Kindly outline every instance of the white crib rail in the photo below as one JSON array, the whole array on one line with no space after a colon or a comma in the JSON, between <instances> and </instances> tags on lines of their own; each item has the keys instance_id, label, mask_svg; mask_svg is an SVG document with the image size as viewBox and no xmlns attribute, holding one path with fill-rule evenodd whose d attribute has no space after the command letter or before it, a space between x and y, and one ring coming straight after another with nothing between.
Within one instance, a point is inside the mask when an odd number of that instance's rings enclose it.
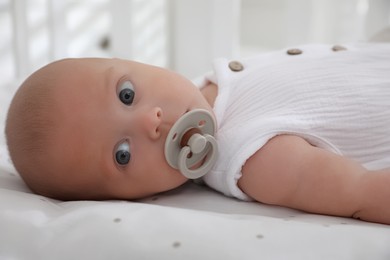
<instances>
[{"instance_id":1,"label":"white crib rail","mask_svg":"<svg viewBox=\"0 0 390 260\"><path fill-rule=\"evenodd\" d=\"M96 19L95 14L98 9L108 12L107 6L109 1L105 0L95 1L30 0L13 0L7 1L3 0L0 4L1 8L0 20L1 32L0 36L1 40L1 48L0 65L6 69L1 70L0 75L2 79L1 85L11 81L23 79L34 70L48 62L69 56L83 56L84 54L95 53L102 56L107 51L98 52L100 46L97 37L92 37L98 33L101 38L108 33L108 19L101 28L92 28L91 24L98 23L100 18ZM87 48L86 46L84 52L72 46L79 45L80 38L83 38L84 44L90 41L89 45L94 44L93 48ZM82 25L77 23L78 28L74 28L77 18L84 16L84 24L90 27L83 31L81 31ZM89 14L84 10L93 9L93 12ZM90 30L87 35L82 36L86 30ZM89 8L92 4L96 8Z\"/></svg>"},{"instance_id":2,"label":"white crib rail","mask_svg":"<svg viewBox=\"0 0 390 260\"><path fill-rule=\"evenodd\" d=\"M48 18L49 32L50 30L49 36L49 40L51 44L50 53L50 59L55 60L60 59L66 57L67 54L66 49L67 49L68 37L66 23L66 16L64 10L66 10L66 1L60 0L53 0L48 2L47 6L48 10Z\"/></svg>"},{"instance_id":3,"label":"white crib rail","mask_svg":"<svg viewBox=\"0 0 390 260\"><path fill-rule=\"evenodd\" d=\"M25 75L30 72L30 60L26 57L29 57L28 48L29 39L28 38L27 12L26 0L15 0L11 2L13 16L12 14L13 22L12 20L13 32L13 38L14 54L16 77L20 77Z\"/></svg>"}]
</instances>

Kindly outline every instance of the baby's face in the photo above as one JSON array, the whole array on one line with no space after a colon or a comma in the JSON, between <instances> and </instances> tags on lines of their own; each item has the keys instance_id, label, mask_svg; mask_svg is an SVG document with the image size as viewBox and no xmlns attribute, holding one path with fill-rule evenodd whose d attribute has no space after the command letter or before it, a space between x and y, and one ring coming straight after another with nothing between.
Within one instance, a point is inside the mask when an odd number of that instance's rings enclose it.
<instances>
[{"instance_id":1,"label":"baby's face","mask_svg":"<svg viewBox=\"0 0 390 260\"><path fill-rule=\"evenodd\" d=\"M186 178L175 169L171 168L165 160L164 151L165 140L171 127L178 118L188 111L197 108L213 111L198 89L188 80L172 72L159 68L134 62L115 59L78 59L61 62L58 66L59 80L55 92L58 108L55 112L61 123L60 129L55 135L54 142L50 148L50 157L47 162L59 172L57 177L62 179L64 185L73 185L90 193L95 189L108 198L133 199L172 189L186 182Z\"/></svg>"}]
</instances>

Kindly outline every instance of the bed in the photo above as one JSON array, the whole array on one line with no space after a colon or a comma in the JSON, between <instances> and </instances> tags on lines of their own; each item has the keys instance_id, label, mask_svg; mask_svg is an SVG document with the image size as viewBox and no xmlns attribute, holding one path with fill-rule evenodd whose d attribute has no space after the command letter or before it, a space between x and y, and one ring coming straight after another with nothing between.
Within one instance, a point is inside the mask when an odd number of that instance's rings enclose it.
<instances>
[{"instance_id":1,"label":"bed","mask_svg":"<svg viewBox=\"0 0 390 260\"><path fill-rule=\"evenodd\" d=\"M51 46L57 46L55 51L45 58L33 57L27 67L19 53L25 53L25 42L18 46L12 42L24 40L23 35L16 34L8 48L14 52L6 51L0 56L3 72L9 70L9 74L2 76L4 80L0 89L0 128L2 132L0 140L0 259L159 259L352 259L390 259L390 226L343 218L310 214L290 209L250 202L244 202L226 197L204 186L190 182L172 191L135 201L60 201L33 194L21 179L13 167L8 155L3 132L6 113L11 98L20 83L30 71L44 62L70 54L62 52L63 42L54 39ZM19 25L11 30L23 31L27 28L18 24L23 22L23 1L14 0L19 4L9 3L8 18L18 16L13 21ZM90 55L109 55L104 51L107 44L106 34L89 30L92 34L88 39L98 39L100 50L88 50ZM155 57L146 56L139 59L148 58L159 65L166 65L167 56ZM107 1L98 1L100 6L95 3L95 14L107 9ZM63 7L60 1L48 1L56 3L48 7L51 13ZM388 40L389 29L380 35L375 36L377 40ZM105 26L105 14L102 12L102 26ZM81 55L75 47L72 56ZM160 3L154 2L154 8L162 8ZM168 39L161 39L162 45L167 44ZM14 65L12 70L3 64ZM232 1L233 6L238 1Z\"/></svg>"}]
</instances>

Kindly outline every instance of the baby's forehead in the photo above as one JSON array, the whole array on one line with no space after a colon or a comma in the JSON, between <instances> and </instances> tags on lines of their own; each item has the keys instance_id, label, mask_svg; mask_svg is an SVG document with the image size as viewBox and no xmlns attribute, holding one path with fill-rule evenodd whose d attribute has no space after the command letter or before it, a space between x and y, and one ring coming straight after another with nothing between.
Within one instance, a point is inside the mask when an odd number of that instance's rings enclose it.
<instances>
[{"instance_id":1,"label":"baby's forehead","mask_svg":"<svg viewBox=\"0 0 390 260\"><path fill-rule=\"evenodd\" d=\"M92 82L97 78L102 75L105 70L110 67L110 63L108 59L96 58L78 58L76 59L66 59L55 62L47 66L48 67L42 71L45 73L40 73L39 77L43 77L43 80L46 80L51 85L48 87L58 88L59 91L68 90L74 88L75 90L82 91L81 85Z\"/></svg>"},{"instance_id":2,"label":"baby's forehead","mask_svg":"<svg viewBox=\"0 0 390 260\"><path fill-rule=\"evenodd\" d=\"M115 96L115 88L110 95L111 85L107 83L104 71L108 68L107 64L105 59L77 59L73 60L66 60L61 65L63 70L58 76L54 84L55 86L50 98L55 101L55 107L52 112L59 118L60 127L69 128L73 131L79 131L86 130L86 133L91 132L90 129L94 127L101 122L100 118L107 113L103 113L111 103L108 102ZM89 135L85 134L86 139Z\"/></svg>"},{"instance_id":3,"label":"baby's forehead","mask_svg":"<svg viewBox=\"0 0 390 260\"><path fill-rule=\"evenodd\" d=\"M111 66L112 62L111 59L101 58L71 58L67 59L64 59L53 63L49 65L54 72L59 72L59 74L66 76L70 78L73 75L67 74L68 72L77 73L81 73L86 71L103 70Z\"/></svg>"}]
</instances>

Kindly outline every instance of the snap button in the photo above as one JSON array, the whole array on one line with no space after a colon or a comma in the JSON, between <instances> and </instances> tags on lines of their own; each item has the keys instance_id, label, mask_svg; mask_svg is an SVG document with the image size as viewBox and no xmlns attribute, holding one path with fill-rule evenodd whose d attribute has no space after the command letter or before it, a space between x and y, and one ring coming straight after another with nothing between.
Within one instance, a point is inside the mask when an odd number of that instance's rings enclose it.
<instances>
[{"instance_id":1,"label":"snap button","mask_svg":"<svg viewBox=\"0 0 390 260\"><path fill-rule=\"evenodd\" d=\"M337 51L342 51L347 50L347 48L343 46L339 45L334 45L332 48L332 50L336 52Z\"/></svg>"},{"instance_id":2,"label":"snap button","mask_svg":"<svg viewBox=\"0 0 390 260\"><path fill-rule=\"evenodd\" d=\"M292 55L298 55L302 53L302 50L294 48L292 49L287 50L287 54Z\"/></svg>"},{"instance_id":3,"label":"snap button","mask_svg":"<svg viewBox=\"0 0 390 260\"><path fill-rule=\"evenodd\" d=\"M232 71L237 72L241 71L245 68L244 67L240 62L236 61L231 61L228 66L229 66L229 67Z\"/></svg>"}]
</instances>

